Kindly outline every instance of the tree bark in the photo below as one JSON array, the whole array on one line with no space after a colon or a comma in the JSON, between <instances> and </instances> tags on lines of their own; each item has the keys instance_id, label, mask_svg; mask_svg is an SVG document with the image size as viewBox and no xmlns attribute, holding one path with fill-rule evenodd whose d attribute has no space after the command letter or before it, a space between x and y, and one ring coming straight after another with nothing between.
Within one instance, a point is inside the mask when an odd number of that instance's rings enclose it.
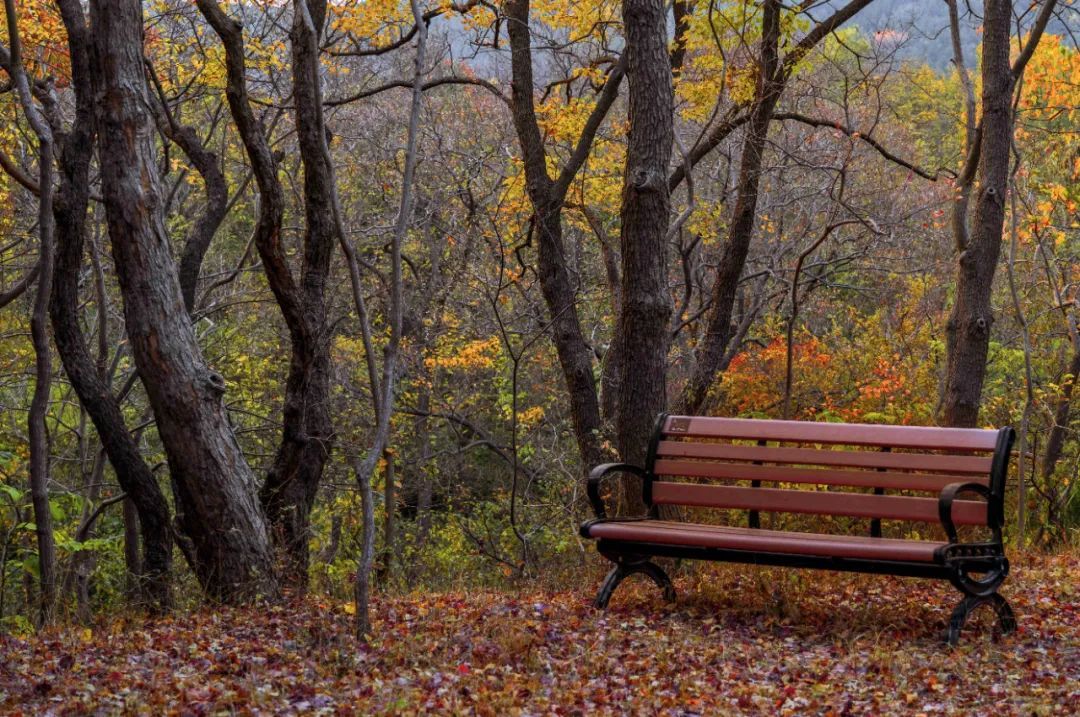
<instances>
[{"instance_id":1,"label":"tree bark","mask_svg":"<svg viewBox=\"0 0 1080 717\"><path fill-rule=\"evenodd\" d=\"M666 363L670 337L669 322L673 310L667 275L667 238L671 203L667 180L674 134L674 110L672 66L667 47L666 4L663 0L624 0L623 7L629 92L627 155L623 182L621 214L621 309L617 330L622 339L618 406L616 414L616 442L622 460L642 466L655 418L666 406ZM624 494L625 505L632 511L643 503L639 492ZM634 479L627 487L641 485Z\"/></svg>"},{"instance_id":2,"label":"tree bark","mask_svg":"<svg viewBox=\"0 0 1080 717\"><path fill-rule=\"evenodd\" d=\"M334 173L326 141L327 129L323 113L319 58L319 41L326 14L325 0L296 0L290 37L292 45L293 93L298 143L302 162L305 227L300 285L302 331L294 333L283 410L283 430L281 442L260 494L272 526L274 538L286 556L286 575L291 583L303 589L308 583L310 515L322 475L334 443L334 430L329 411L330 373L330 333L326 320L325 290L337 234L334 203Z\"/></svg>"},{"instance_id":3,"label":"tree bark","mask_svg":"<svg viewBox=\"0 0 1080 717\"><path fill-rule=\"evenodd\" d=\"M236 441L223 401L224 379L206 365L185 309L176 267L164 227L158 175L154 159L153 124L147 109L149 102L142 54L144 43L142 5L136 0L95 0L91 4L94 87L98 122L98 145L106 216L123 304L126 327L136 365L147 393L183 509L183 530L192 541L197 559L194 571L210 598L232 602L276 596L277 584L264 516L255 497L254 477Z\"/></svg>"},{"instance_id":4,"label":"tree bark","mask_svg":"<svg viewBox=\"0 0 1080 717\"><path fill-rule=\"evenodd\" d=\"M1010 38L1013 4L1005 0L987 0L984 7L981 72L982 82L981 120L974 138L970 141L968 158L958 180L961 190L954 216L954 232L960 253L958 257L956 296L946 328L947 359L943 392L943 423L951 426L972 427L977 425L991 330L994 320L990 298L1002 242L1009 161L1013 137L1013 93L1054 12L1057 0L1046 0L1030 30L1014 63L1010 65ZM966 212L970 192L969 183L975 175L977 161L976 206L969 233Z\"/></svg>"},{"instance_id":5,"label":"tree bark","mask_svg":"<svg viewBox=\"0 0 1080 717\"><path fill-rule=\"evenodd\" d=\"M612 72L569 162L554 181L547 171L547 156L535 112L529 0L511 0L504 5L511 53L512 92L511 99L512 118L523 156L527 193L533 208L540 285L551 321L551 333L567 388L572 421L584 470L604 460L607 454L601 447L601 418L599 400L593 373L593 351L584 338L576 306L576 297L567 264L562 232L561 216L567 189L587 155L595 133L617 95L623 72L621 62Z\"/></svg>"},{"instance_id":6,"label":"tree bark","mask_svg":"<svg viewBox=\"0 0 1080 717\"><path fill-rule=\"evenodd\" d=\"M763 9L758 75L755 94L743 140L736 200L712 292L712 309L696 356L694 369L683 391L678 408L679 412L692 413L699 412L717 375L733 331L732 316L736 294L753 235L762 166L769 126L777 103L784 87L784 80L780 74L779 58L780 18L781 3L777 0L766 0Z\"/></svg>"},{"instance_id":7,"label":"tree bark","mask_svg":"<svg viewBox=\"0 0 1080 717\"><path fill-rule=\"evenodd\" d=\"M51 347L48 332L48 309L55 262L55 227L52 213L54 136L44 116L35 105L29 82L22 65L21 46L14 0L4 0L10 49L10 60L8 71L25 115L38 141L39 189L38 220L39 252L37 282L31 317L31 337L35 358L35 384L27 420L30 456L29 481L38 553L39 586L38 625L47 625L53 621L57 596L56 547L53 531L48 489L50 474L50 444L46 423L52 380Z\"/></svg>"},{"instance_id":8,"label":"tree bark","mask_svg":"<svg viewBox=\"0 0 1080 717\"><path fill-rule=\"evenodd\" d=\"M991 330L994 320L990 297L1001 248L1012 134L1012 103L1014 80L1009 54L1012 3L1003 0L986 0L981 66L982 86L981 135L975 210L970 238L958 257L956 297L947 325L947 359L942 416L946 425L972 427L977 425Z\"/></svg>"},{"instance_id":9,"label":"tree bark","mask_svg":"<svg viewBox=\"0 0 1080 717\"><path fill-rule=\"evenodd\" d=\"M245 54L241 24L225 14L215 0L197 0L197 6L222 41L226 56L226 96L260 191L260 207L254 238L269 283L290 335L290 364L283 409L281 441L260 493L276 545L284 555L287 581L302 589L308 584L310 513L335 437L329 414L330 336L326 321L325 288L337 233L333 166L326 143L319 70L319 35L325 20L325 1L296 2L291 33L296 126L304 172L305 234L300 284L294 279L281 239L284 199L275 159L265 134L252 109L246 83Z\"/></svg>"},{"instance_id":10,"label":"tree bark","mask_svg":"<svg viewBox=\"0 0 1080 717\"><path fill-rule=\"evenodd\" d=\"M76 106L75 119L69 132L61 135L60 180L54 205L58 246L57 265L50 310L55 343L69 380L95 426L121 487L135 508L141 528L144 558L133 578L140 584L142 596L152 611L163 611L171 607L172 534L168 504L156 480L141 456L137 443L128 430L102 364L104 355L94 360L79 321L78 279L82 268L91 164L96 126L91 81L89 34L82 8L75 0L58 0L67 33ZM104 307L99 307L99 315L105 316ZM98 332L106 332L103 323Z\"/></svg>"}]
</instances>

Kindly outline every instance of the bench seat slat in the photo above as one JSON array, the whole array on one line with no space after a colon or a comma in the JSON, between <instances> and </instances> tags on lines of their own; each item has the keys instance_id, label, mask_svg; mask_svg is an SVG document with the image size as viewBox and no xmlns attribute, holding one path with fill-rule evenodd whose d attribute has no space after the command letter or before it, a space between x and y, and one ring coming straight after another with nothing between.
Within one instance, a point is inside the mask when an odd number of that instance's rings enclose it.
<instances>
[{"instance_id":1,"label":"bench seat slat","mask_svg":"<svg viewBox=\"0 0 1080 717\"><path fill-rule=\"evenodd\" d=\"M990 471L992 460L990 456L911 453L903 453L863 450L835 450L808 448L740 445L660 440L657 446L657 456L667 458L692 458L771 463L795 464L937 472L951 474L987 475Z\"/></svg>"},{"instance_id":2,"label":"bench seat slat","mask_svg":"<svg viewBox=\"0 0 1080 717\"><path fill-rule=\"evenodd\" d=\"M797 468L782 466L767 466L697 461L684 461L661 459L654 463L654 474L660 476L680 476L737 480L744 480L866 487L896 490L908 490L939 493L946 485L956 482L980 482L985 485L987 481L967 476L845 470L825 470L813 468Z\"/></svg>"},{"instance_id":3,"label":"bench seat slat","mask_svg":"<svg viewBox=\"0 0 1080 717\"><path fill-rule=\"evenodd\" d=\"M795 513L822 514L939 523L938 499L900 496L888 496L815 490L794 490L732 486L702 485L698 484L657 481L652 484L652 501L657 504L664 504ZM958 525L985 525L987 521L986 504L980 501L958 500L953 505L953 522Z\"/></svg>"},{"instance_id":4,"label":"bench seat slat","mask_svg":"<svg viewBox=\"0 0 1080 717\"><path fill-rule=\"evenodd\" d=\"M997 431L978 429L898 426L706 417L670 416L665 420L663 432L667 435L830 444L839 444L972 452L993 451L997 440Z\"/></svg>"},{"instance_id":5,"label":"bench seat slat","mask_svg":"<svg viewBox=\"0 0 1080 717\"><path fill-rule=\"evenodd\" d=\"M589 537L600 539L708 547L727 549L861 559L928 562L934 562L934 551L946 544L941 542L890 539L853 536L836 536L735 527L704 525L651 520L647 521L603 522L589 526Z\"/></svg>"}]
</instances>

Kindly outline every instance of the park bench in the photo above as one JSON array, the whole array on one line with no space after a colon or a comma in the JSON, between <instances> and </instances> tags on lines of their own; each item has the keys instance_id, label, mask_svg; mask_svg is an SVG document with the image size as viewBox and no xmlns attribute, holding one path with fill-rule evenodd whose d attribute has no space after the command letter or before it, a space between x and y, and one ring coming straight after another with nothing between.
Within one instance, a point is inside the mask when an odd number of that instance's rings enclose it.
<instances>
[{"instance_id":1,"label":"park bench","mask_svg":"<svg viewBox=\"0 0 1080 717\"><path fill-rule=\"evenodd\" d=\"M597 517L581 525L581 536L596 540L598 552L614 563L593 604L603 610L620 581L635 572L648 576L674 601L674 588L668 576L652 559L667 557L947 579L965 595L951 615L945 639L954 646L970 613L983 604L993 607L1002 635L1015 629L1016 622L1008 602L996 591L1010 570L1002 539L1004 493L1014 431L831 423L660 415L649 445L644 466L614 463L597 466L590 474L586 491ZM639 478L647 513L640 517L608 517L601 492L606 477L626 473ZM814 514L833 517L826 522L847 529L829 532L797 532L761 528L760 513ZM891 534L918 522L919 537L882 537L883 519ZM982 526L975 541L960 541L956 526ZM748 512L747 525L732 525L732 517ZM932 531L941 540L923 539Z\"/></svg>"}]
</instances>

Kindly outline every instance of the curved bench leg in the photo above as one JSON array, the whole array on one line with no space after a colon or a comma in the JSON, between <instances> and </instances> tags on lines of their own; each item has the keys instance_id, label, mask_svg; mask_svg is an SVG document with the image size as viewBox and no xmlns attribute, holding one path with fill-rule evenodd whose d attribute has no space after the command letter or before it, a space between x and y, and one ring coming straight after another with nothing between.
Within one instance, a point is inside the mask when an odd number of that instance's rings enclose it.
<instances>
[{"instance_id":1,"label":"curved bench leg","mask_svg":"<svg viewBox=\"0 0 1080 717\"><path fill-rule=\"evenodd\" d=\"M956 607L951 615L945 639L950 646L955 646L958 642L960 634L971 613L982 605L987 604L994 608L1001 634L1005 635L1015 631L1017 624L1014 614L1008 602L999 593L995 592L985 596L967 596Z\"/></svg>"},{"instance_id":2,"label":"curved bench leg","mask_svg":"<svg viewBox=\"0 0 1080 717\"><path fill-rule=\"evenodd\" d=\"M666 572L653 562L646 560L641 562L629 563L617 563L613 569L607 575L593 603L595 608L605 610L614 591L625 578L634 573L640 573L649 577L663 592L665 600L669 602L675 602L675 590L672 582Z\"/></svg>"}]
</instances>

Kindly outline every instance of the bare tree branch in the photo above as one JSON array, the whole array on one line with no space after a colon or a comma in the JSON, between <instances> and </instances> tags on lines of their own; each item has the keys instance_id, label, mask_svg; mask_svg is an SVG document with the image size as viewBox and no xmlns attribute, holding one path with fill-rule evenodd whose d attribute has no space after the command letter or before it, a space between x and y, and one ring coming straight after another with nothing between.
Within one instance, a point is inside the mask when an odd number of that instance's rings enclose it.
<instances>
[{"instance_id":1,"label":"bare tree branch","mask_svg":"<svg viewBox=\"0 0 1080 717\"><path fill-rule=\"evenodd\" d=\"M444 85L470 85L484 88L497 97L503 102L509 105L509 100L495 84L482 79L458 76L454 75L440 78L432 79L422 83L421 91L427 91ZM329 99L323 103L328 107L336 107L374 96L393 89L399 88L412 89L414 85L412 80L396 80L366 90L362 90L343 98Z\"/></svg>"}]
</instances>

